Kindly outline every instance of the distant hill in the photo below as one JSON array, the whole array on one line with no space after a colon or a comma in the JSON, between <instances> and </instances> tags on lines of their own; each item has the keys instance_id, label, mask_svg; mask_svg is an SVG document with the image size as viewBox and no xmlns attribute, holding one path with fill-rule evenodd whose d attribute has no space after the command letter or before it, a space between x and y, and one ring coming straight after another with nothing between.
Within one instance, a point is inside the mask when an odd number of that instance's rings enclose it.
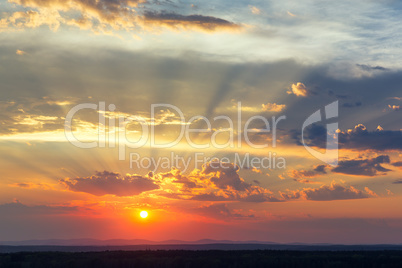
<instances>
[{"instance_id":1,"label":"distant hill","mask_svg":"<svg viewBox=\"0 0 402 268\"><path fill-rule=\"evenodd\" d=\"M10 241L0 241L0 245L15 246L111 246L146 245L194 245L217 244L278 244L273 242L257 241L242 241L220 240L205 239L194 241L171 240L159 241L154 241L139 239L134 239L130 240L122 239L100 240L94 239L87 239L61 239L39 240Z\"/></svg>"},{"instance_id":2,"label":"distant hill","mask_svg":"<svg viewBox=\"0 0 402 268\"><path fill-rule=\"evenodd\" d=\"M126 251L185 250L193 251L218 250L230 251L235 250L271 250L304 251L374 251L393 250L402 251L402 245L342 245L320 244L303 244L299 243L289 244L281 244L269 242L253 241L208 240L190 241L170 240L158 242L145 240L122 240L118 239L110 240L82 239L62 240L55 239L53 240L34 240L15 242L0 242L0 253L27 252L93 252L116 251Z\"/></svg>"}]
</instances>

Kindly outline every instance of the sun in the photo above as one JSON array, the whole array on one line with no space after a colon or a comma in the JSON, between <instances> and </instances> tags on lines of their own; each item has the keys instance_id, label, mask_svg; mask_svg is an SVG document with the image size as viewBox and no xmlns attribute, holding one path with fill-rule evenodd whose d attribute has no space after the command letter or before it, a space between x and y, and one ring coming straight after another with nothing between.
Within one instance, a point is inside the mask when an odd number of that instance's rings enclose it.
<instances>
[{"instance_id":1,"label":"sun","mask_svg":"<svg viewBox=\"0 0 402 268\"><path fill-rule=\"evenodd\" d=\"M145 219L146 218L148 217L148 212L146 211L141 211L140 213L140 217Z\"/></svg>"}]
</instances>

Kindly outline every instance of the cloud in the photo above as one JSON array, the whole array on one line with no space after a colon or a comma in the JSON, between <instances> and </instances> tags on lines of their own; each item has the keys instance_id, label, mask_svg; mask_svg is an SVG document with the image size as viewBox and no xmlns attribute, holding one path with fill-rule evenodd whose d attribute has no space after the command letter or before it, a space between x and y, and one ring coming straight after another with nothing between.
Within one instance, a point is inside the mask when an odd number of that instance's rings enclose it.
<instances>
[{"instance_id":1,"label":"cloud","mask_svg":"<svg viewBox=\"0 0 402 268\"><path fill-rule=\"evenodd\" d=\"M361 64L357 64L355 65L365 71L371 71L375 70L380 71L387 71L390 69L380 66L373 66Z\"/></svg>"},{"instance_id":2,"label":"cloud","mask_svg":"<svg viewBox=\"0 0 402 268\"><path fill-rule=\"evenodd\" d=\"M344 103L343 102L342 107L346 108L350 108L359 107L363 104L360 102L356 102L354 103Z\"/></svg>"},{"instance_id":3,"label":"cloud","mask_svg":"<svg viewBox=\"0 0 402 268\"><path fill-rule=\"evenodd\" d=\"M243 191L249 188L252 184L245 183L243 179L239 176L238 172L240 168L238 166L231 163L224 163L217 161L212 161L207 163L203 167L202 174L208 175L212 175L210 179L218 188L226 190L227 189L233 189L239 191Z\"/></svg>"},{"instance_id":4,"label":"cloud","mask_svg":"<svg viewBox=\"0 0 402 268\"><path fill-rule=\"evenodd\" d=\"M252 172L262 174L262 170L259 169L255 167L253 167L252 170Z\"/></svg>"},{"instance_id":5,"label":"cloud","mask_svg":"<svg viewBox=\"0 0 402 268\"><path fill-rule=\"evenodd\" d=\"M2 123L0 126L0 135L8 134L34 132L43 132L57 130L62 130L64 127L64 119L61 118L66 115L60 106L54 103L52 104L46 103L51 99L40 98L42 99L19 99L19 101L0 101L0 110Z\"/></svg>"},{"instance_id":6,"label":"cloud","mask_svg":"<svg viewBox=\"0 0 402 268\"><path fill-rule=\"evenodd\" d=\"M252 13L256 15L257 15L261 14L261 10L258 8L254 6L249 5L249 7Z\"/></svg>"},{"instance_id":7,"label":"cloud","mask_svg":"<svg viewBox=\"0 0 402 268\"><path fill-rule=\"evenodd\" d=\"M328 167L325 165L319 165L313 168L315 169L312 170L293 170L289 172L288 173L287 175L292 178L311 178L323 175L324 174L326 174L325 168Z\"/></svg>"},{"instance_id":8,"label":"cloud","mask_svg":"<svg viewBox=\"0 0 402 268\"><path fill-rule=\"evenodd\" d=\"M228 208L227 204L223 204L219 203L217 204L213 204L199 207L191 210L191 213L194 213L198 215L201 215L213 218L219 218L223 219L234 218L253 218L254 216L253 214L249 214L245 215L241 214L242 213L235 212Z\"/></svg>"},{"instance_id":9,"label":"cloud","mask_svg":"<svg viewBox=\"0 0 402 268\"><path fill-rule=\"evenodd\" d=\"M368 195L375 197L378 197L378 195L373 191L367 187L364 188Z\"/></svg>"},{"instance_id":10,"label":"cloud","mask_svg":"<svg viewBox=\"0 0 402 268\"><path fill-rule=\"evenodd\" d=\"M398 105L388 105L389 108L394 111L399 111L400 110L400 106Z\"/></svg>"},{"instance_id":11,"label":"cloud","mask_svg":"<svg viewBox=\"0 0 402 268\"><path fill-rule=\"evenodd\" d=\"M316 177L317 175L317 173L311 170L292 170L292 171L288 173L288 177L289 176L293 178L305 178L305 177L309 178Z\"/></svg>"},{"instance_id":12,"label":"cloud","mask_svg":"<svg viewBox=\"0 0 402 268\"><path fill-rule=\"evenodd\" d=\"M284 193L281 194L283 198L288 200L295 199L302 199L316 201L330 201L337 200L360 199L374 197L375 193L371 191L367 192L360 191L352 186L348 187L343 186L334 182L332 182L330 186L324 185L319 188L313 189L310 188L291 192L290 194Z\"/></svg>"},{"instance_id":13,"label":"cloud","mask_svg":"<svg viewBox=\"0 0 402 268\"><path fill-rule=\"evenodd\" d=\"M308 91L307 87L302 83L299 82L295 84L292 84L291 89L288 91L286 92L290 95L291 94L293 94L299 97L305 97L309 94Z\"/></svg>"},{"instance_id":14,"label":"cloud","mask_svg":"<svg viewBox=\"0 0 402 268\"><path fill-rule=\"evenodd\" d=\"M338 131L339 147L341 149L371 150L381 151L392 150L402 150L402 131L383 130L381 127L376 129L375 131L368 131L364 125L358 123L354 129L350 129L346 131ZM327 131L325 127L321 125L313 124L305 130L304 136L307 145L312 146L316 146L320 148L326 148L326 139ZM294 132L293 137L300 146L301 144L300 132Z\"/></svg>"},{"instance_id":15,"label":"cloud","mask_svg":"<svg viewBox=\"0 0 402 268\"><path fill-rule=\"evenodd\" d=\"M327 172L326 173L325 168L328 166L324 165L318 165L314 167L314 171L318 173L326 174Z\"/></svg>"},{"instance_id":16,"label":"cloud","mask_svg":"<svg viewBox=\"0 0 402 268\"><path fill-rule=\"evenodd\" d=\"M209 201L233 201L256 202L279 202L280 200L274 196L271 191L262 187L253 185L244 181L239 175L239 167L231 163L225 163L214 160L203 165L202 170L194 170L187 176L182 175L180 170L172 169L171 172L155 174L152 179L166 192L160 195L170 198L186 200Z\"/></svg>"},{"instance_id":17,"label":"cloud","mask_svg":"<svg viewBox=\"0 0 402 268\"><path fill-rule=\"evenodd\" d=\"M97 1L91 0L69 0L65 1L61 0L50 1L38 0L11 0L9 1L25 8L31 8L27 11L18 11L13 13L2 22L6 27L10 26L14 28L36 28L47 24L54 32L62 25L67 25L79 27L81 29L90 29L97 33L111 34L114 31L124 30L127 31L137 31L141 29L152 29L161 26L176 30L200 30L206 32L237 30L241 28L241 26L223 19L214 17L195 14L193 15L183 15L172 12L159 12L147 10L143 11L143 7L138 5L143 0L101 0Z\"/></svg>"},{"instance_id":18,"label":"cloud","mask_svg":"<svg viewBox=\"0 0 402 268\"><path fill-rule=\"evenodd\" d=\"M402 179L399 179L395 181L394 180L393 184L402 184Z\"/></svg>"},{"instance_id":19,"label":"cloud","mask_svg":"<svg viewBox=\"0 0 402 268\"><path fill-rule=\"evenodd\" d=\"M392 165L396 167L402 167L402 161L397 161L399 162L395 162L390 165Z\"/></svg>"},{"instance_id":20,"label":"cloud","mask_svg":"<svg viewBox=\"0 0 402 268\"><path fill-rule=\"evenodd\" d=\"M375 176L380 174L384 174L390 170L385 168L380 165L386 163L390 163L390 159L388 155L380 155L379 157L361 160L350 160L340 161L337 167L333 168L332 172L352 175L369 176Z\"/></svg>"},{"instance_id":21,"label":"cloud","mask_svg":"<svg viewBox=\"0 0 402 268\"><path fill-rule=\"evenodd\" d=\"M174 29L181 30L196 29L204 31L211 32L221 30L238 30L242 27L236 24L223 19L218 18L210 16L198 15L182 15L174 13L162 12L161 13L148 11L144 13L145 24L155 26L163 26Z\"/></svg>"},{"instance_id":22,"label":"cloud","mask_svg":"<svg viewBox=\"0 0 402 268\"><path fill-rule=\"evenodd\" d=\"M59 181L70 190L77 192L83 192L98 196L108 195L109 194L117 196L129 196L138 195L146 191L156 190L160 187L154 183L154 181L146 177L135 175L127 175L123 177L120 174L106 171L101 172L96 172L96 174L90 177L70 179L63 179Z\"/></svg>"},{"instance_id":23,"label":"cloud","mask_svg":"<svg viewBox=\"0 0 402 268\"><path fill-rule=\"evenodd\" d=\"M311 180L305 178L312 178L320 176L327 173L325 169L328 166L324 165L317 165L319 166L315 166L312 170L293 170L288 172L287 175L297 182L307 184L320 184L320 182L311 181Z\"/></svg>"},{"instance_id":24,"label":"cloud","mask_svg":"<svg viewBox=\"0 0 402 268\"><path fill-rule=\"evenodd\" d=\"M42 183L33 183L27 182L29 183L16 183L8 185L11 187L16 187L28 189L39 189L48 190L55 189L50 185L49 185Z\"/></svg>"},{"instance_id":25,"label":"cloud","mask_svg":"<svg viewBox=\"0 0 402 268\"><path fill-rule=\"evenodd\" d=\"M112 30L131 30L135 28L137 24L138 18L137 12L132 8L137 5L139 1L125 0L114 0L116 1L106 0L95 1L77 0L69 0L65 1L61 0L50 1L38 0L9 0L11 2L26 8L32 8L24 12L15 12L7 19L14 28L35 28L43 25L47 25L55 32L62 24L73 25L83 28L91 28L96 32L101 32L106 33Z\"/></svg>"},{"instance_id":26,"label":"cloud","mask_svg":"<svg viewBox=\"0 0 402 268\"><path fill-rule=\"evenodd\" d=\"M37 216L44 215L65 214L69 214L80 211L80 208L75 206L66 206L56 205L54 206L46 205L28 206L19 202L17 199L13 202L0 205L0 213L5 217L12 215L22 215L27 216L32 215Z\"/></svg>"},{"instance_id":27,"label":"cloud","mask_svg":"<svg viewBox=\"0 0 402 268\"><path fill-rule=\"evenodd\" d=\"M311 181L307 179L294 179L294 181L305 184L322 184L319 182Z\"/></svg>"},{"instance_id":28,"label":"cloud","mask_svg":"<svg viewBox=\"0 0 402 268\"><path fill-rule=\"evenodd\" d=\"M355 128L344 132L339 132L338 136L341 148L360 149L372 149L381 151L385 150L402 149L402 131L386 131L381 128L377 128L377 130L372 132L368 131L364 125L360 124L355 126Z\"/></svg>"},{"instance_id":29,"label":"cloud","mask_svg":"<svg viewBox=\"0 0 402 268\"><path fill-rule=\"evenodd\" d=\"M280 112L284 110L285 108L286 110L286 105L284 104L268 103L266 104L262 104L262 109L263 111L274 112Z\"/></svg>"},{"instance_id":30,"label":"cloud","mask_svg":"<svg viewBox=\"0 0 402 268\"><path fill-rule=\"evenodd\" d=\"M26 52L18 49L16 50L16 54L22 56L28 54Z\"/></svg>"}]
</instances>

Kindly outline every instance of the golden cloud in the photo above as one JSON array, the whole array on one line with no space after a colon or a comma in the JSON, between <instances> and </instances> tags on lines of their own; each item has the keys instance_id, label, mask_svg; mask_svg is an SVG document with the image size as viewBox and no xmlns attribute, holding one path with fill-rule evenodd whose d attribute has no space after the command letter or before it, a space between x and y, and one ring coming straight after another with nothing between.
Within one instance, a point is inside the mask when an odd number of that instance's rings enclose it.
<instances>
[{"instance_id":1,"label":"golden cloud","mask_svg":"<svg viewBox=\"0 0 402 268\"><path fill-rule=\"evenodd\" d=\"M226 31L233 31L241 29L241 26L223 19L210 16L198 15L182 15L171 12L151 12L153 11L140 12L140 8L138 5L143 0L118 0L114 1L108 0L68 0L64 1L60 0L51 1L41 0L9 0L9 3L13 3L21 7L28 8L32 10L15 12L0 21L0 29L12 29L35 28L46 25L55 32L62 25L74 26L86 30L90 29L96 33L104 33L109 34L114 31L123 30L127 31L142 30L152 30L156 28L167 28L173 30L191 30L207 32Z\"/></svg>"},{"instance_id":2,"label":"golden cloud","mask_svg":"<svg viewBox=\"0 0 402 268\"><path fill-rule=\"evenodd\" d=\"M302 83L299 82L295 84L292 84L291 89L288 91L286 92L289 94L293 94L300 97L306 97L308 95L308 91L306 86Z\"/></svg>"},{"instance_id":3,"label":"golden cloud","mask_svg":"<svg viewBox=\"0 0 402 268\"><path fill-rule=\"evenodd\" d=\"M284 110L285 108L286 110L286 105L282 104L270 103L266 103L268 104L262 104L262 109L263 111L276 112L280 112Z\"/></svg>"}]
</instances>

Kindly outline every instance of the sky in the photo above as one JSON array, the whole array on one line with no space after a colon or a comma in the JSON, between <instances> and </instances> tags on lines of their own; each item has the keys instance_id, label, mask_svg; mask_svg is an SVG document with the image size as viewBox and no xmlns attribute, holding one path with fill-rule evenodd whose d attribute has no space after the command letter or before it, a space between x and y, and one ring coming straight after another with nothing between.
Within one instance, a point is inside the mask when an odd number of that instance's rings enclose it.
<instances>
[{"instance_id":1,"label":"sky","mask_svg":"<svg viewBox=\"0 0 402 268\"><path fill-rule=\"evenodd\" d=\"M191 241L208 238L242 241L254 240L287 243L293 242L358 244L401 243L402 227L402 116L402 27L400 23L401 2L390 0L329 1L325 0L275 1L99 0L0 0L0 241L17 241L35 239L146 239L157 241L172 239ZM150 213L147 219L140 218L141 210Z\"/></svg>"}]
</instances>

